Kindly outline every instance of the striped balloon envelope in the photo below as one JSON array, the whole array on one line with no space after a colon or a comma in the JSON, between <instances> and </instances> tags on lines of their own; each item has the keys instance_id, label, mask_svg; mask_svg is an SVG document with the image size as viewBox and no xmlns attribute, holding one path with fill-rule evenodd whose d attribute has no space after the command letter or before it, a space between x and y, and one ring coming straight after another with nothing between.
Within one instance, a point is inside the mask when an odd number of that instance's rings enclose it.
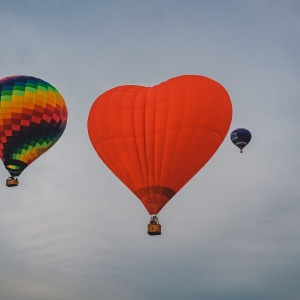
<instances>
[{"instance_id":1,"label":"striped balloon envelope","mask_svg":"<svg viewBox=\"0 0 300 300\"><path fill-rule=\"evenodd\" d=\"M45 81L31 76L12 76L0 79L0 157L11 176L19 176L24 169L55 144L65 130L68 115L66 104L61 94L51 85Z\"/></svg>"}]
</instances>

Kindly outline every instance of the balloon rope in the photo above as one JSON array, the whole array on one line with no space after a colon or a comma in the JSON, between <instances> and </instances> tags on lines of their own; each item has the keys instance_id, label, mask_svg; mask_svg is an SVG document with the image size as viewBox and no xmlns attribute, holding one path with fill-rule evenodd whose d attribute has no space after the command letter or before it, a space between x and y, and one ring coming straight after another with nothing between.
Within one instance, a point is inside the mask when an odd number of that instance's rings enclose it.
<instances>
[{"instance_id":1,"label":"balloon rope","mask_svg":"<svg viewBox=\"0 0 300 300\"><path fill-rule=\"evenodd\" d=\"M41 161L40 159L40 166L39 166L37 171L33 178L28 182L27 183L23 183L25 179L27 177L27 173L28 171L26 168L25 171L24 177L22 181L19 181L19 185L26 185L24 186L31 184L34 180L35 182L35 180L39 174L44 164L46 157L46 153L45 153L42 155L43 157L44 158L40 157Z\"/></svg>"}]
</instances>

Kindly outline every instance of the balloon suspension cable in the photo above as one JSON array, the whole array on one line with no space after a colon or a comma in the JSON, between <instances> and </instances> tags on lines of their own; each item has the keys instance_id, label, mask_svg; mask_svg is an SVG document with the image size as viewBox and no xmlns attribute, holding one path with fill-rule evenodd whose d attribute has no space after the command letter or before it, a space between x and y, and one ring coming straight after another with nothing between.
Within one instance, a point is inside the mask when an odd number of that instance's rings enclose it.
<instances>
[{"instance_id":1,"label":"balloon suspension cable","mask_svg":"<svg viewBox=\"0 0 300 300\"><path fill-rule=\"evenodd\" d=\"M159 220L157 215L152 215L150 218L150 224L157 225L155 224L159 224Z\"/></svg>"},{"instance_id":2,"label":"balloon suspension cable","mask_svg":"<svg viewBox=\"0 0 300 300\"><path fill-rule=\"evenodd\" d=\"M35 175L32 170L31 174L32 173L31 179L30 176L28 174L28 170L27 168L22 172L23 178L21 183L19 184L24 185L28 185L35 181L36 179L39 175L44 165L47 155L47 153L44 153L40 158L40 159L35 162L36 168L37 169L32 169L35 171ZM26 183L26 181L29 176L29 179Z\"/></svg>"}]
</instances>

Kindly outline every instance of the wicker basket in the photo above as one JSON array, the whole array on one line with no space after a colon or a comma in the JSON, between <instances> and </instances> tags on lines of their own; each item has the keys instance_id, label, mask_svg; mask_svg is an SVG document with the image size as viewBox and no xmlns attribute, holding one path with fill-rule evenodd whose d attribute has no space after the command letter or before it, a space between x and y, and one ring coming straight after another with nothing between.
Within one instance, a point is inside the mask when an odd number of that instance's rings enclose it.
<instances>
[{"instance_id":1,"label":"wicker basket","mask_svg":"<svg viewBox=\"0 0 300 300\"><path fill-rule=\"evenodd\" d=\"M18 186L18 179L16 179L8 178L6 181L6 186L11 187Z\"/></svg>"},{"instance_id":2,"label":"wicker basket","mask_svg":"<svg viewBox=\"0 0 300 300\"><path fill-rule=\"evenodd\" d=\"M148 234L151 235L161 235L161 225L159 224L149 224L148 227Z\"/></svg>"}]
</instances>

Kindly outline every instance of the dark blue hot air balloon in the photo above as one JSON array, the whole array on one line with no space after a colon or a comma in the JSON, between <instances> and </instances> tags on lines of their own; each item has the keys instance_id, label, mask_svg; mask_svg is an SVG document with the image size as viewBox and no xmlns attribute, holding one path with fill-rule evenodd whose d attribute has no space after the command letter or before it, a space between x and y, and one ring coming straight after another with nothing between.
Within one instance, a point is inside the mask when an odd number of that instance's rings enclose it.
<instances>
[{"instance_id":1,"label":"dark blue hot air balloon","mask_svg":"<svg viewBox=\"0 0 300 300\"><path fill-rule=\"evenodd\" d=\"M241 153L243 153L243 148L249 143L251 139L251 135L250 131L244 128L237 128L232 132L230 137L233 144L237 146L240 150Z\"/></svg>"}]
</instances>

